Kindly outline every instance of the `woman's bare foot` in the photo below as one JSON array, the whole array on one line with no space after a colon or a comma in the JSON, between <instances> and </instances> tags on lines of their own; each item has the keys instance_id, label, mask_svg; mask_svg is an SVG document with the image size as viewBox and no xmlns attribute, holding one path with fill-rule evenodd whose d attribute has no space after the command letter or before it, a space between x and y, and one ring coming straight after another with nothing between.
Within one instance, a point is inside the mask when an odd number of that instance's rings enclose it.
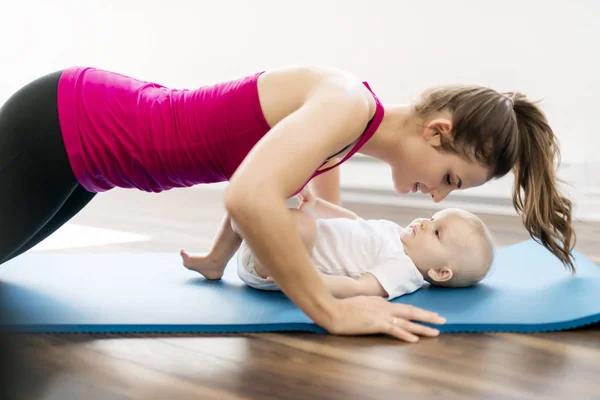
<instances>
[{"instance_id":1,"label":"woman's bare foot","mask_svg":"<svg viewBox=\"0 0 600 400\"><path fill-rule=\"evenodd\" d=\"M222 278L226 264L224 264L206 256L190 256L185 250L181 250L180 254L183 260L183 264L187 269L195 271L199 273L209 280L218 280Z\"/></svg>"}]
</instances>

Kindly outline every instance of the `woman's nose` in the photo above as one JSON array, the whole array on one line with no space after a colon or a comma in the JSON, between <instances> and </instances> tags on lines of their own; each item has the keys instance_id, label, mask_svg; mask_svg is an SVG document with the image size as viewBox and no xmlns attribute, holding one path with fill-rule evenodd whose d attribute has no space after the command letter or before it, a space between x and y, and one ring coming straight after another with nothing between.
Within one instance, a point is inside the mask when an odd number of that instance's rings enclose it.
<instances>
[{"instance_id":1,"label":"woman's nose","mask_svg":"<svg viewBox=\"0 0 600 400\"><path fill-rule=\"evenodd\" d=\"M431 193L432 200L436 203L438 203L445 199L451 192L453 190L449 189L447 190L436 190Z\"/></svg>"}]
</instances>

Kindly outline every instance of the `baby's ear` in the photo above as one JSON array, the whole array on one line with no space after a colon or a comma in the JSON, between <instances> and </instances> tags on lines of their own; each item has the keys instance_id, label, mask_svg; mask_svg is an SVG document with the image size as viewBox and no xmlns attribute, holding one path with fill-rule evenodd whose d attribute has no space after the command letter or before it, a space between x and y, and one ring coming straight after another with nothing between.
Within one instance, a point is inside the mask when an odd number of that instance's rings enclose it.
<instances>
[{"instance_id":1,"label":"baby's ear","mask_svg":"<svg viewBox=\"0 0 600 400\"><path fill-rule=\"evenodd\" d=\"M452 277L453 276L453 272L450 268L446 267L441 267L443 268L432 269L428 270L428 276L435 282L445 282L449 281Z\"/></svg>"}]
</instances>

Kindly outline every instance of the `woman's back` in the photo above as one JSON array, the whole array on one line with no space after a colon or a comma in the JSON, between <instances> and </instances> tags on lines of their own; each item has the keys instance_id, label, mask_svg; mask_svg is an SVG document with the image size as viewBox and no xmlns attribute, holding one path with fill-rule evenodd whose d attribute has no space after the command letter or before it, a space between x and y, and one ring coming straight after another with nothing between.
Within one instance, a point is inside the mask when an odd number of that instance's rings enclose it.
<instances>
[{"instance_id":1,"label":"woman's back","mask_svg":"<svg viewBox=\"0 0 600 400\"><path fill-rule=\"evenodd\" d=\"M247 153L270 128L263 116L258 98L257 81L260 73L238 79L190 90L173 89L110 72L91 68L72 68L64 72L59 83L59 115L65 143L75 175L86 189L93 192L105 191L115 187L134 188L155 192L202 183L210 183L228 180Z\"/></svg>"}]
</instances>

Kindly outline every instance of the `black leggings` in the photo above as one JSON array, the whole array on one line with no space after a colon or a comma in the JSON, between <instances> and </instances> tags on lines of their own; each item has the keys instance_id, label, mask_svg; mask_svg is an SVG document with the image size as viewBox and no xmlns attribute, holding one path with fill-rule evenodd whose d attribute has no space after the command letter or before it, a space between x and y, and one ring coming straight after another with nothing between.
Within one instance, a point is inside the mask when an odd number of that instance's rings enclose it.
<instances>
[{"instance_id":1,"label":"black leggings","mask_svg":"<svg viewBox=\"0 0 600 400\"><path fill-rule=\"evenodd\" d=\"M45 76L30 83L14 94L0 109L0 264L5 262L25 252L46 238L79 212L92 198L95 194L86 191L76 180L71 169L63 141L58 117L57 102L58 81L61 75L60 71Z\"/></svg>"}]
</instances>

